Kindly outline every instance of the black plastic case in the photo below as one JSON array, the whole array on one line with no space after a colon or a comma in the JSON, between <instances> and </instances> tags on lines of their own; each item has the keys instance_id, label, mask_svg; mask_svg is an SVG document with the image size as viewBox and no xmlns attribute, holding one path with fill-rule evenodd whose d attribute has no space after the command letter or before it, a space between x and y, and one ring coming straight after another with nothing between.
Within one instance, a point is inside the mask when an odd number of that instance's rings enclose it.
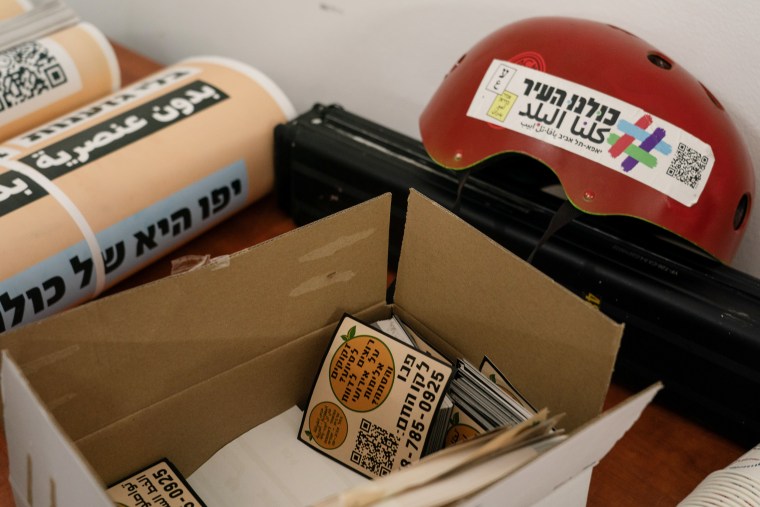
<instances>
[{"instance_id":1,"label":"black plastic case","mask_svg":"<svg viewBox=\"0 0 760 507\"><path fill-rule=\"evenodd\" d=\"M582 216L555 233L536 253L532 264L565 287L596 305L612 319L627 324L614 378L636 389L659 379L665 383L664 399L732 438L754 446L760 438L760 305L760 280L717 262L656 227L631 218ZM394 268L400 246L408 190L411 186L446 207L453 207L461 174L441 168L429 158L420 142L347 112L339 106L318 106L275 130L276 191L280 205L300 226L386 192L393 193L390 267ZM463 186L459 216L522 258L528 257L563 200L544 189L555 181L552 173L525 156L501 156L471 174Z\"/></svg>"}]
</instances>

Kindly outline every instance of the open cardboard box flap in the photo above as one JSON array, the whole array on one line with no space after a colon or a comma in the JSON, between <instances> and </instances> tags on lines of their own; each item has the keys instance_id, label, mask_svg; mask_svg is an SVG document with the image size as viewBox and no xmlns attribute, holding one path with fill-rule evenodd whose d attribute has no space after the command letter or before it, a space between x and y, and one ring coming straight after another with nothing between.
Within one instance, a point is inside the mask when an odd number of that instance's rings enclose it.
<instances>
[{"instance_id":1,"label":"open cardboard box flap","mask_svg":"<svg viewBox=\"0 0 760 507\"><path fill-rule=\"evenodd\" d=\"M13 490L39 498L58 497L58 505L68 505L90 490L91 498L106 498L98 484L117 480L165 456L187 476L225 444L251 428L305 400L332 330L345 311L367 320L387 317L392 309L385 302L390 195L385 195L231 256L228 268L207 268L172 277L102 299L0 336L0 347L4 348L3 391ZM603 422L611 431L600 448L561 473L565 480L596 462L630 426L654 394L655 388L626 404L636 407L624 423L593 421L602 408L623 328L422 195L412 190L394 303L400 316L445 353L457 352L477 363L486 353L537 406L548 406L553 413L567 412L563 425L584 435ZM572 438L558 448L600 447ZM560 483L544 483L533 494L549 491ZM79 466L61 466L66 460Z\"/></svg>"},{"instance_id":2,"label":"open cardboard box flap","mask_svg":"<svg viewBox=\"0 0 760 507\"><path fill-rule=\"evenodd\" d=\"M442 339L445 343L430 336L425 336L450 357L455 357L447 345L478 366L484 354L500 359L495 363L510 380L537 408L548 407L554 413L566 413L562 426L571 430L600 413L607 393L623 327L602 315L598 310L467 224L453 216L445 218L440 215L451 213L413 191L410 197L394 302L400 311Z\"/></svg>"}]
</instances>

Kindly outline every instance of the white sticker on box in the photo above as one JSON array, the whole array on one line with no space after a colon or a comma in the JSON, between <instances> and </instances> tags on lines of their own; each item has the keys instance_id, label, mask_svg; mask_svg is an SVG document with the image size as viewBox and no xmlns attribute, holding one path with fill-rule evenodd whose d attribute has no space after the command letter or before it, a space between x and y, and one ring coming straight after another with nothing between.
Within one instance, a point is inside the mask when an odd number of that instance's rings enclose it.
<instances>
[{"instance_id":1,"label":"white sticker on box","mask_svg":"<svg viewBox=\"0 0 760 507\"><path fill-rule=\"evenodd\" d=\"M636 180L687 206L695 205L704 189L715 161L711 146L682 129L635 106L595 90L544 72L501 60L494 60L485 74L467 112L468 116L526 135L571 152Z\"/></svg>"}]
</instances>

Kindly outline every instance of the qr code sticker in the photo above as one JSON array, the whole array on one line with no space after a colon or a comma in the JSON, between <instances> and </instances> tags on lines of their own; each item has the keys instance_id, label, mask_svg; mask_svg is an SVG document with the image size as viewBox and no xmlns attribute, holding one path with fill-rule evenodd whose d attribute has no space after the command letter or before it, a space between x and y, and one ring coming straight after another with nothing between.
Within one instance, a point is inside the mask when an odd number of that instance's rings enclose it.
<instances>
[{"instance_id":1,"label":"qr code sticker","mask_svg":"<svg viewBox=\"0 0 760 507\"><path fill-rule=\"evenodd\" d=\"M694 189L697 187L708 164L709 158L680 142L676 154L666 172L670 176Z\"/></svg>"},{"instance_id":2,"label":"qr code sticker","mask_svg":"<svg viewBox=\"0 0 760 507\"><path fill-rule=\"evenodd\" d=\"M381 476L387 475L391 471L398 449L400 438L365 419L362 420L355 447L351 454L351 461L374 475Z\"/></svg>"},{"instance_id":3,"label":"qr code sticker","mask_svg":"<svg viewBox=\"0 0 760 507\"><path fill-rule=\"evenodd\" d=\"M61 64L44 45L36 41L29 41L0 52L0 112L11 108L56 87L63 85L67 82L67 76Z\"/></svg>"}]
</instances>

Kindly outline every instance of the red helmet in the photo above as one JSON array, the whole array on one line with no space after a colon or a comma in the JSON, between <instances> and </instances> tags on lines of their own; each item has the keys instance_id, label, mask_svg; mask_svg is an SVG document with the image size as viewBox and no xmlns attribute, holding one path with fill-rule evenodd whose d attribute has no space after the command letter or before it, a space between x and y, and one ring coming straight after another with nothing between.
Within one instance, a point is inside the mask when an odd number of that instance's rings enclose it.
<instances>
[{"instance_id":1,"label":"red helmet","mask_svg":"<svg viewBox=\"0 0 760 507\"><path fill-rule=\"evenodd\" d=\"M647 42L611 25L569 18L548 17L528 19L503 27L478 43L454 65L420 117L422 141L434 161L450 169L467 169L495 155L510 152L527 154L549 167L558 177L571 204L586 213L633 216L658 225L694 243L723 262L731 262L744 233L754 190L754 173L749 155L736 128L718 100L693 76Z\"/></svg>"}]
</instances>

